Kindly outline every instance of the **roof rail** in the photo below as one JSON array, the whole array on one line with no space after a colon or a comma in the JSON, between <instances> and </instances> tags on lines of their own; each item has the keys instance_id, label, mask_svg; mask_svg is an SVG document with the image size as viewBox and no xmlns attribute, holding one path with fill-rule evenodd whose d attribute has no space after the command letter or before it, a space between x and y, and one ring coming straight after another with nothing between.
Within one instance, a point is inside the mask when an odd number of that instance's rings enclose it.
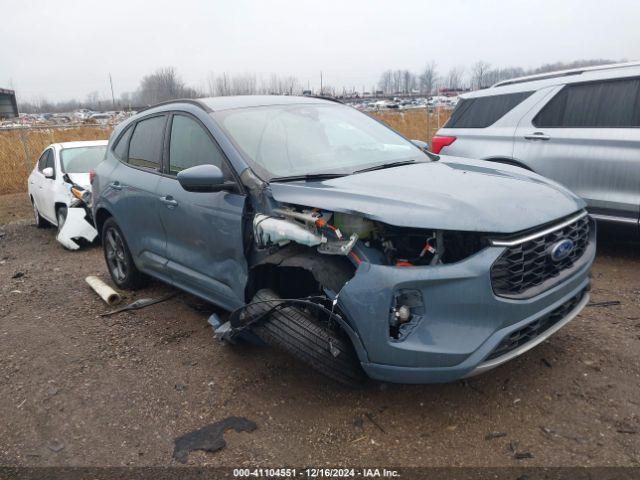
<instances>
[{"instance_id":1,"label":"roof rail","mask_svg":"<svg viewBox=\"0 0 640 480\"><path fill-rule=\"evenodd\" d=\"M494 84L491 88L529 82L531 81L544 80L574 75L579 75L586 72L593 71L597 71L640 66L640 61L633 62L629 62L603 65L564 70L519 77L498 82Z\"/></svg>"},{"instance_id":2,"label":"roof rail","mask_svg":"<svg viewBox=\"0 0 640 480\"><path fill-rule=\"evenodd\" d=\"M344 102L336 98L328 96L314 95L303 95L303 97L320 99L328 101L332 101L332 102L344 104Z\"/></svg>"},{"instance_id":3,"label":"roof rail","mask_svg":"<svg viewBox=\"0 0 640 480\"><path fill-rule=\"evenodd\" d=\"M198 99L178 98L180 99L169 100L145 107L137 112L139 113L157 107L174 103L186 103L191 104L197 106L201 108L207 112L213 111L205 104Z\"/></svg>"}]
</instances>

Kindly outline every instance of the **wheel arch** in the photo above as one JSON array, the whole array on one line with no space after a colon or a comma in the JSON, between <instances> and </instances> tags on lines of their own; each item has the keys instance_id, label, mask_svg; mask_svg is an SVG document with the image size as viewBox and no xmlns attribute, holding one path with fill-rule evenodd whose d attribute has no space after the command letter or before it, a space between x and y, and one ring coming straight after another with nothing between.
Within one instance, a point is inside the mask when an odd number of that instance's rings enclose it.
<instances>
[{"instance_id":1,"label":"wheel arch","mask_svg":"<svg viewBox=\"0 0 640 480\"><path fill-rule=\"evenodd\" d=\"M495 163L500 163L513 166L522 168L535 173L532 168L517 160L513 158L503 157L490 157L483 160Z\"/></svg>"},{"instance_id":2,"label":"wheel arch","mask_svg":"<svg viewBox=\"0 0 640 480\"><path fill-rule=\"evenodd\" d=\"M99 207L96 211L95 216L95 226L98 233L99 238L101 238L103 225L107 219L113 216L107 208L103 207Z\"/></svg>"},{"instance_id":3,"label":"wheel arch","mask_svg":"<svg viewBox=\"0 0 640 480\"><path fill-rule=\"evenodd\" d=\"M323 255L311 248L291 244L268 256L255 264L250 269L245 294L248 302L255 293L264 288L274 289L281 296L289 298L298 298L311 295L318 294L318 286L328 290L334 294L339 293L343 286L355 273L355 267L345 256L337 256ZM368 356L358 333L347 318L343 315L336 319L339 326L351 341L360 362L368 362Z\"/></svg>"}]
</instances>

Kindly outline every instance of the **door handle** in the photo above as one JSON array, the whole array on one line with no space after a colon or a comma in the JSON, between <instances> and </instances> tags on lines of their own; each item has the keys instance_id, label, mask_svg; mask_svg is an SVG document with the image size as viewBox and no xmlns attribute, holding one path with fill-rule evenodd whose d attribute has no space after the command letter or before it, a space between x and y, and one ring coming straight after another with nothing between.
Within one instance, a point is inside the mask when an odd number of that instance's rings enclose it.
<instances>
[{"instance_id":1,"label":"door handle","mask_svg":"<svg viewBox=\"0 0 640 480\"><path fill-rule=\"evenodd\" d=\"M121 185L119 181L114 181L109 185L112 189L117 190L122 190L123 186Z\"/></svg>"},{"instance_id":2,"label":"door handle","mask_svg":"<svg viewBox=\"0 0 640 480\"><path fill-rule=\"evenodd\" d=\"M164 196L160 197L160 201L168 207L166 208L174 208L178 206L178 202L170 195L166 196Z\"/></svg>"},{"instance_id":3,"label":"door handle","mask_svg":"<svg viewBox=\"0 0 640 480\"><path fill-rule=\"evenodd\" d=\"M550 136L545 134L542 132L535 132L531 134L524 135L524 138L528 140L543 140L545 141L550 140Z\"/></svg>"}]
</instances>

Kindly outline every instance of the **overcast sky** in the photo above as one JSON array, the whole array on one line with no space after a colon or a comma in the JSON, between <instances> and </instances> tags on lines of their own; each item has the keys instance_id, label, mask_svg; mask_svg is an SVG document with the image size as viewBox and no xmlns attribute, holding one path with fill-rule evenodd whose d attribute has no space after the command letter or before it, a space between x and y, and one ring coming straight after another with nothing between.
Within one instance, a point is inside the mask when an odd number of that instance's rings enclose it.
<instances>
[{"instance_id":1,"label":"overcast sky","mask_svg":"<svg viewBox=\"0 0 640 480\"><path fill-rule=\"evenodd\" d=\"M482 59L496 66L534 67L544 63L592 58L640 59L640 0L480 0L393 0L277 0L160 0L54 0L4 0L1 5L3 21L0 30L0 87L15 88L20 98L31 100L41 97L51 100L84 99L92 90L107 98L109 90L108 75L112 73L116 94L135 90L141 77L162 66L175 66L185 82L204 89L209 72L254 73L266 77L272 73L296 76L313 88L319 85L319 70L324 72L325 84L370 89L384 69L409 69L417 72L430 60L436 61L441 75L454 66L467 66Z\"/></svg>"}]
</instances>

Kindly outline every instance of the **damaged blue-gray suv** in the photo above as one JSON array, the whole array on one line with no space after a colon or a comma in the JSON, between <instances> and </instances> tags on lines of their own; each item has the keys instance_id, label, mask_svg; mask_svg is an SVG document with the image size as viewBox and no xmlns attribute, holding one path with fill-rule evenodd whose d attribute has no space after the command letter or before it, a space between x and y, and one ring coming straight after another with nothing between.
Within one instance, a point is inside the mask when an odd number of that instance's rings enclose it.
<instances>
[{"instance_id":1,"label":"damaged blue-gray suv","mask_svg":"<svg viewBox=\"0 0 640 480\"><path fill-rule=\"evenodd\" d=\"M370 117L340 103L311 97L245 96L169 102L147 109L119 125L111 136L106 158L95 170L93 210L109 272L119 288L137 288L150 275L231 311L225 322L213 321L217 335L231 343L248 338L279 347L335 380L352 385L368 377L391 382L416 383L447 382L484 372L531 349L576 317L589 300L589 273L595 254L595 228L582 200L556 183L518 167L433 155L421 142L410 141Z\"/></svg>"}]
</instances>

